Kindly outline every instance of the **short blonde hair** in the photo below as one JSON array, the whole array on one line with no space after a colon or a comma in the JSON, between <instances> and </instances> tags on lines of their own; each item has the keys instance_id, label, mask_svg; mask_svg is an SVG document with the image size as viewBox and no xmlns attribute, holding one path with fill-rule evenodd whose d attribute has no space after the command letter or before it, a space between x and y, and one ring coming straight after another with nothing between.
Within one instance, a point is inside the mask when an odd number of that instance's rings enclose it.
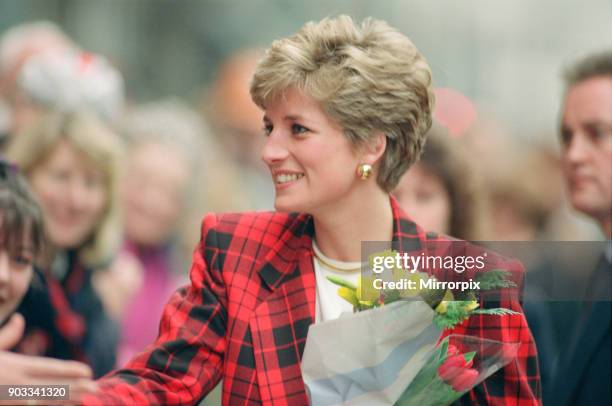
<instances>
[{"instance_id":1,"label":"short blonde hair","mask_svg":"<svg viewBox=\"0 0 612 406\"><path fill-rule=\"evenodd\" d=\"M85 155L93 165L103 171L106 181L107 205L103 215L89 238L79 250L80 257L86 266L97 267L107 265L118 249L121 235L118 200L118 187L124 150L121 141L117 135L111 131L94 115L83 112L60 113L54 112L43 116L12 140L7 151L7 157L19 167L26 177L30 177L33 170L42 163L62 140L66 140L74 147Z\"/></svg>"},{"instance_id":2,"label":"short blonde hair","mask_svg":"<svg viewBox=\"0 0 612 406\"><path fill-rule=\"evenodd\" d=\"M275 41L258 65L251 86L251 95L255 103L263 109L273 100L282 95L289 87L294 87L318 101L326 113L342 126L347 137L357 146L372 140L376 132L383 132L387 138L387 146L380 162L377 181L381 188L388 192L394 189L403 173L418 159L430 126L434 100L431 72L427 62L408 38L385 22L368 18L358 27L349 16L340 16L334 19L327 18L317 23L309 22L297 33L291 37Z\"/></svg>"}]
</instances>

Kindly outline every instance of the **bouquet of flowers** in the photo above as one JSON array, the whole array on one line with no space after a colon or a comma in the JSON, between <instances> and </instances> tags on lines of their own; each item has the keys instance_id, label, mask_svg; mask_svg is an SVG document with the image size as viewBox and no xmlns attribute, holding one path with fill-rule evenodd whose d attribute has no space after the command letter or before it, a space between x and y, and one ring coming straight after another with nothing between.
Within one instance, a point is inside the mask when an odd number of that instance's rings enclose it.
<instances>
[{"instance_id":1,"label":"bouquet of flowers","mask_svg":"<svg viewBox=\"0 0 612 406\"><path fill-rule=\"evenodd\" d=\"M519 343L510 344L468 336L451 335L446 337L432 352L428 360L408 386L395 404L401 406L421 406L448 405L512 360L517 354Z\"/></svg>"},{"instance_id":2,"label":"bouquet of flowers","mask_svg":"<svg viewBox=\"0 0 612 406\"><path fill-rule=\"evenodd\" d=\"M506 309L479 309L476 292L464 292L456 299L450 290L420 289L421 283L415 284L417 288L403 291L393 290L368 292L371 282L362 277L356 285L331 276L329 280L339 286L338 295L353 304L355 313L343 315L337 319L315 324L310 327L302 361L302 373L312 405L387 405L391 404L427 406L450 404L516 357L519 344L508 344L476 337L444 334L444 329L451 329L475 314L503 315L516 313ZM515 286L507 279L505 270L491 270L477 275L480 291ZM431 278L427 274L413 273L410 277L416 281Z\"/></svg>"}]
</instances>

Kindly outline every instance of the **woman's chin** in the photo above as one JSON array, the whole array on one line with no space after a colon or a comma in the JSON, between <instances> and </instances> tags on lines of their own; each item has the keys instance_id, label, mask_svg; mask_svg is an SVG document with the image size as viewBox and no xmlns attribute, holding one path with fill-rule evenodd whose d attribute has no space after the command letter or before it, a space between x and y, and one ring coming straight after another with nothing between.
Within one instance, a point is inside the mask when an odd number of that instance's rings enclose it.
<instances>
[{"instance_id":1,"label":"woman's chin","mask_svg":"<svg viewBox=\"0 0 612 406\"><path fill-rule=\"evenodd\" d=\"M299 212L303 211L303 204L300 204L300 202L296 202L295 199L292 199L287 196L276 196L274 204L275 210L278 212Z\"/></svg>"},{"instance_id":2,"label":"woman's chin","mask_svg":"<svg viewBox=\"0 0 612 406\"><path fill-rule=\"evenodd\" d=\"M287 205L279 204L275 202L274 209L275 207L275 211L280 212L292 212L297 210L292 209L291 206Z\"/></svg>"}]
</instances>

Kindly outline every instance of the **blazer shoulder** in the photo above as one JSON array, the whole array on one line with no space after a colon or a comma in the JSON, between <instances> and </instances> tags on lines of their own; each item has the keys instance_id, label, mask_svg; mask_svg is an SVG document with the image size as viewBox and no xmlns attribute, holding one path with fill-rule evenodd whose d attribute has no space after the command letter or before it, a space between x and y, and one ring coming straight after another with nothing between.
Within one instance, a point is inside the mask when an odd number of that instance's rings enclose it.
<instances>
[{"instance_id":1,"label":"blazer shoulder","mask_svg":"<svg viewBox=\"0 0 612 406\"><path fill-rule=\"evenodd\" d=\"M240 212L210 213L204 216L202 223L202 239L207 240L209 235L213 234L216 239L220 237L227 239L242 238L248 240L268 241L280 239L289 229L298 230L307 223L308 215L297 213L286 213L267 211L252 211L250 212Z\"/></svg>"}]
</instances>

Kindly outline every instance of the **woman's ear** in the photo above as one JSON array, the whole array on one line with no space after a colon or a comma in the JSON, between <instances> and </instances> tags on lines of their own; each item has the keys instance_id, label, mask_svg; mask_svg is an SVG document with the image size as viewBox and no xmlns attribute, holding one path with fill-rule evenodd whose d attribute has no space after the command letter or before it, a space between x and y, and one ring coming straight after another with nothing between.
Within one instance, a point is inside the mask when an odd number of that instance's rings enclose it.
<instances>
[{"instance_id":1,"label":"woman's ear","mask_svg":"<svg viewBox=\"0 0 612 406\"><path fill-rule=\"evenodd\" d=\"M369 142L363 146L361 160L362 163L366 163L372 165L376 164L380 159L384 153L386 148L386 142L387 138L384 133L377 131L373 139Z\"/></svg>"}]
</instances>

